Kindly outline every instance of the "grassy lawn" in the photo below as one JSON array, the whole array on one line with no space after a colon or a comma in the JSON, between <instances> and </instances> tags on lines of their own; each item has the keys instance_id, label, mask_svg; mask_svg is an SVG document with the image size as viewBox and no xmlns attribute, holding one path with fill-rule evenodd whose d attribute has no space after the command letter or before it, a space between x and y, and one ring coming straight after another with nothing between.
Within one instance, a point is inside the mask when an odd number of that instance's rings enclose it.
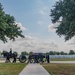
<instances>
[{"instance_id":1,"label":"grassy lawn","mask_svg":"<svg viewBox=\"0 0 75 75\"><path fill-rule=\"evenodd\" d=\"M51 75L75 75L75 64L43 64L43 66L50 74Z\"/></svg>"},{"instance_id":2,"label":"grassy lawn","mask_svg":"<svg viewBox=\"0 0 75 75\"><path fill-rule=\"evenodd\" d=\"M19 75L19 74L26 65L25 63L0 63L0 75Z\"/></svg>"},{"instance_id":3,"label":"grassy lawn","mask_svg":"<svg viewBox=\"0 0 75 75\"><path fill-rule=\"evenodd\" d=\"M52 58L49 60L54 61L75 61L75 58Z\"/></svg>"}]
</instances>

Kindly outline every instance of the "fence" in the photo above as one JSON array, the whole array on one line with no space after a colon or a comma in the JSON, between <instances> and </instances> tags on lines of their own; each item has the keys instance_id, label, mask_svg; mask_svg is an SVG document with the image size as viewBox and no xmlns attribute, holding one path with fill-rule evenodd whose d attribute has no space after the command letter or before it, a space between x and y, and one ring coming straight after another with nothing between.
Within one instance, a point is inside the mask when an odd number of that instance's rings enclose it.
<instances>
[{"instance_id":1,"label":"fence","mask_svg":"<svg viewBox=\"0 0 75 75\"><path fill-rule=\"evenodd\" d=\"M75 55L49 55L49 58L75 58Z\"/></svg>"}]
</instances>

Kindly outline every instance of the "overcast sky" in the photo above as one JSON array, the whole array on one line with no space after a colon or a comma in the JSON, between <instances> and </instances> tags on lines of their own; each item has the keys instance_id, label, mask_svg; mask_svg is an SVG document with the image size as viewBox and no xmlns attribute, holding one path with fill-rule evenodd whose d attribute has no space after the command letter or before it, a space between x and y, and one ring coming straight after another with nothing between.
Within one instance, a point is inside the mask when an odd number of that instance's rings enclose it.
<instances>
[{"instance_id":1,"label":"overcast sky","mask_svg":"<svg viewBox=\"0 0 75 75\"><path fill-rule=\"evenodd\" d=\"M65 43L64 37L60 38L59 37L55 32L55 31L54 27L58 25L56 24L52 24L50 15L50 9L52 9L52 7L55 3L55 2L59 0L0 0L0 2L3 6L4 10L7 14L13 15L15 18L16 22L21 29L23 30L23 34L24 34L26 38L23 39L19 37L18 40L17 38L15 42L8 41L10 42L4 44L1 40L0 43L0 50L3 51L1 50L5 50L9 51L11 47L14 50L12 51L16 51L20 53L20 52L24 51L31 52L29 51L38 52L48 52L53 50L54 51L62 51L67 52L72 49L75 50L75 38L72 39L66 42Z\"/></svg>"}]
</instances>

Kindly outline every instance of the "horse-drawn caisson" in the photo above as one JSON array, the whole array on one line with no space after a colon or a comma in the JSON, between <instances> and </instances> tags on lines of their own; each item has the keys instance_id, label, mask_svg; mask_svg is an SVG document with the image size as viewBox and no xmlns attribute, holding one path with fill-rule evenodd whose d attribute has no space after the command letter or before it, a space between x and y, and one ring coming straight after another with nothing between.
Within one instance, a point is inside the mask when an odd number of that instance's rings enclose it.
<instances>
[{"instance_id":1,"label":"horse-drawn caisson","mask_svg":"<svg viewBox=\"0 0 75 75\"><path fill-rule=\"evenodd\" d=\"M12 53L12 49L10 49L10 52L7 52L3 53L3 54L6 59L6 61L4 62L8 63L6 62L11 62L11 57L13 60L12 62L15 63L16 63L17 58L21 63L25 63L27 61L31 63L43 63L45 61L43 59L45 58L48 64L49 62L49 56L45 56L45 54L41 53L33 53L28 56L28 57L27 59L25 55L16 56L18 55L16 53Z\"/></svg>"}]
</instances>

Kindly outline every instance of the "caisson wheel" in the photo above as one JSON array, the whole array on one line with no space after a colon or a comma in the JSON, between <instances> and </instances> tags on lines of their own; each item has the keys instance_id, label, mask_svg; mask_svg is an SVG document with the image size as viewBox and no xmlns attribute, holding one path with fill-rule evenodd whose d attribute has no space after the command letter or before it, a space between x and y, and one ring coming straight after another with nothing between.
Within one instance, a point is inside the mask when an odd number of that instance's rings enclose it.
<instances>
[{"instance_id":1,"label":"caisson wheel","mask_svg":"<svg viewBox=\"0 0 75 75\"><path fill-rule=\"evenodd\" d=\"M21 63L27 62L26 61L26 56L22 55L20 55L19 60Z\"/></svg>"}]
</instances>

